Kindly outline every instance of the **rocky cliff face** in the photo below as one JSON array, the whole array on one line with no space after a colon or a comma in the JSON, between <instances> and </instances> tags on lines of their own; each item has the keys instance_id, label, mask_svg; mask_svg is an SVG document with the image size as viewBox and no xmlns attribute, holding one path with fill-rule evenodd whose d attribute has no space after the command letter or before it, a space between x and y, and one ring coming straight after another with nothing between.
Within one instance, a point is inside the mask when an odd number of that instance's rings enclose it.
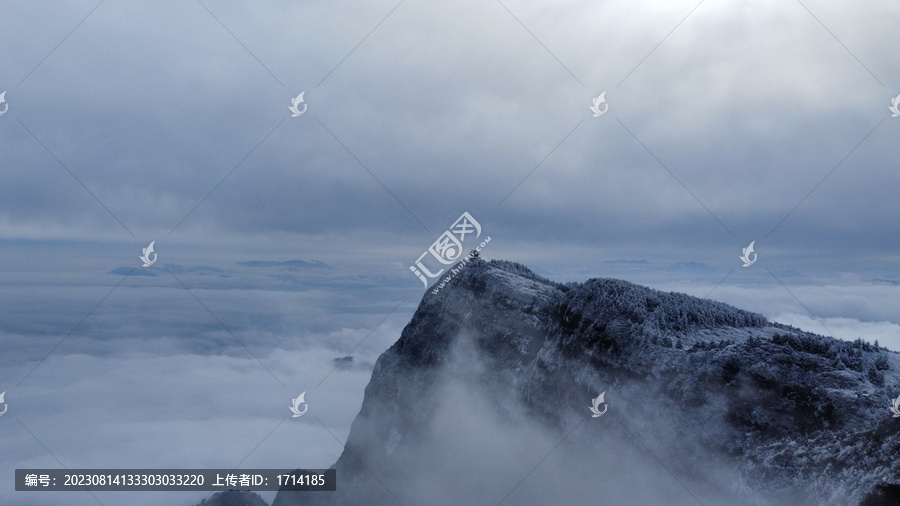
<instances>
[{"instance_id":1,"label":"rocky cliff face","mask_svg":"<svg viewBox=\"0 0 900 506\"><path fill-rule=\"evenodd\" d=\"M888 502L900 480L900 419L890 416L891 399L900 395L899 355L864 343L839 341L766 321L764 317L723 304L676 293L665 293L618 280L602 279L564 285L539 277L520 264L475 259L438 294L427 293L398 341L378 359L342 456L337 460L338 491L331 493L279 493L273 506L322 504L846 504ZM591 401L604 391L603 416L592 416Z\"/></svg>"}]
</instances>

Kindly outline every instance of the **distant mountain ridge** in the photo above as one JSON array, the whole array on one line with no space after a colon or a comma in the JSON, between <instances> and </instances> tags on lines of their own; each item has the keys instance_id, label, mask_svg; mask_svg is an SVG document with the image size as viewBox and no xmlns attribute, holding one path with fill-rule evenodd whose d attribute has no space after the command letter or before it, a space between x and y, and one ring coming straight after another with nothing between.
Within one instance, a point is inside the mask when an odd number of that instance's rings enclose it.
<instances>
[{"instance_id":1,"label":"distant mountain ridge","mask_svg":"<svg viewBox=\"0 0 900 506\"><path fill-rule=\"evenodd\" d=\"M516 504L698 504L894 504L900 480L900 422L889 413L890 400L900 394L899 355L863 342L838 341L767 321L763 316L720 303L677 293L662 292L615 279L592 279L582 283L560 284L541 277L518 263L474 260L437 295L428 291L398 341L379 358L342 454L333 467L338 471L338 491L310 493L279 492L272 506L343 504ZM608 409L603 416L591 418L590 401L603 391Z\"/></svg>"},{"instance_id":2,"label":"distant mountain ridge","mask_svg":"<svg viewBox=\"0 0 900 506\"><path fill-rule=\"evenodd\" d=\"M167 273L178 275L185 274L193 274L203 276L214 276L222 278L227 278L235 275L235 270L229 271L224 269L202 265L190 267L177 264L167 264L160 266L138 267L119 267L106 273L121 276L138 276L155 277ZM237 266L255 269L272 269L278 272L295 272L312 271L316 272L333 271L333 267L325 263L316 260L310 261L295 260L281 261L266 261L255 260L238 262Z\"/></svg>"},{"instance_id":3,"label":"distant mountain ridge","mask_svg":"<svg viewBox=\"0 0 900 506\"><path fill-rule=\"evenodd\" d=\"M237 265L245 267L258 268L282 268L290 270L311 269L333 269L329 265L317 260L309 261L309 262L300 260L278 261L262 261L256 260L254 261L247 261L237 262Z\"/></svg>"}]
</instances>

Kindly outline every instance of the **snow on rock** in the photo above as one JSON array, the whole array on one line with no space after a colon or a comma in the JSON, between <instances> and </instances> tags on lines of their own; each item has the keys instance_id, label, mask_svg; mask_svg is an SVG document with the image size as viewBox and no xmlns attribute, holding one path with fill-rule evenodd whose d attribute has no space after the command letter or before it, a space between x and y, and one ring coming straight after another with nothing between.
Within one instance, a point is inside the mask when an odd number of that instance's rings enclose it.
<instances>
[{"instance_id":1,"label":"snow on rock","mask_svg":"<svg viewBox=\"0 0 900 506\"><path fill-rule=\"evenodd\" d=\"M666 293L615 279L592 279L582 283L561 284L542 278L515 262L475 260L436 295L427 292L399 340L378 359L343 453L334 466L339 472L336 493L279 493L273 506L304 504L450 504L461 501L495 504L520 488L528 492L511 503L543 504L542 490L512 471L517 461L491 470L492 446L519 434L536 449L518 458L526 471L544 454L540 472L546 475L559 468L566 488L546 488L556 494L576 494L558 503L573 503L591 490L615 504L615 483L602 481L604 472L615 474L616 467L647 466L647 488L686 503L803 504L874 504L895 499L900 483L900 420L889 413L891 399L900 394L899 355L863 342L839 341L768 321L761 315L679 293ZM656 500L637 483L617 501L634 504ZM605 391L608 413L591 420L590 400ZM451 476L465 476L476 496L467 496L444 482ZM586 454L588 462L608 471L582 476L575 462ZM490 480L459 469L469 466L498 474ZM487 427L505 427L494 438L478 439ZM517 456L515 445L503 451Z\"/></svg>"}]
</instances>

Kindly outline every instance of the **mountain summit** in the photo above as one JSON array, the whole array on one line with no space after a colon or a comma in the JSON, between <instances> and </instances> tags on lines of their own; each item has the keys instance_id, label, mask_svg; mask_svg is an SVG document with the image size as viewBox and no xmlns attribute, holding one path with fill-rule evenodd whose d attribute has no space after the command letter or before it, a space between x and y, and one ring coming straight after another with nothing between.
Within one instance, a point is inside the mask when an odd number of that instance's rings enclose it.
<instances>
[{"instance_id":1,"label":"mountain summit","mask_svg":"<svg viewBox=\"0 0 900 506\"><path fill-rule=\"evenodd\" d=\"M567 284L553 282L516 263L475 259L438 293L427 292L399 340L378 359L343 452L333 467L337 470L337 492L279 492L273 506L344 504L804 504L894 504L900 480L900 418L891 417L891 400L900 394L899 355L860 340L849 342L815 335L715 301L651 289L620 280L597 279Z\"/></svg>"}]
</instances>

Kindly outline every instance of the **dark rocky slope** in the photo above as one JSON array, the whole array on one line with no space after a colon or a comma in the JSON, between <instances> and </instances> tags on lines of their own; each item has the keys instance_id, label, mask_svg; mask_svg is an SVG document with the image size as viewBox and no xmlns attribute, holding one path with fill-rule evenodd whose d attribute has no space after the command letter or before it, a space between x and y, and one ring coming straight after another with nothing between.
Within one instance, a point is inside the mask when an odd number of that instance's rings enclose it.
<instances>
[{"instance_id":1,"label":"dark rocky slope","mask_svg":"<svg viewBox=\"0 0 900 506\"><path fill-rule=\"evenodd\" d=\"M593 279L581 284L559 284L538 276L519 264L475 259L437 295L428 292L398 341L379 358L344 450L337 462L338 492L279 493L273 506L312 504L760 504L860 504L880 504L895 496L900 477L900 419L891 417L889 400L900 394L899 355L860 341L848 343L768 322L763 317L724 304L676 293L666 293L614 279ZM588 408L592 398L605 391L608 412L594 419Z\"/></svg>"},{"instance_id":2,"label":"dark rocky slope","mask_svg":"<svg viewBox=\"0 0 900 506\"><path fill-rule=\"evenodd\" d=\"M219 492L214 494L210 497L202 500L197 506L267 506L267 503L257 493L242 491L229 491L225 492Z\"/></svg>"}]
</instances>

